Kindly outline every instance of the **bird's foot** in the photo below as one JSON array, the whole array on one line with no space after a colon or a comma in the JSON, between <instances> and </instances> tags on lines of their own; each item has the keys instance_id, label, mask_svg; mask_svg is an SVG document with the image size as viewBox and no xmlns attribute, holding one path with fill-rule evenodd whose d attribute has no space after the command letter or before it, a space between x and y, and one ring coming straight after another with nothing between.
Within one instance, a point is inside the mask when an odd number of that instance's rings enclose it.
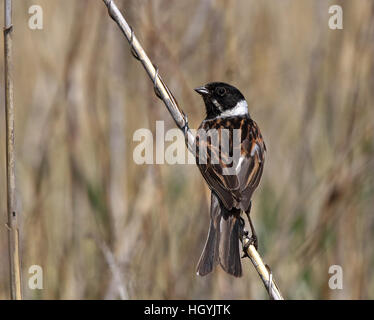
<instances>
[{"instance_id":1,"label":"bird's foot","mask_svg":"<svg viewBox=\"0 0 374 320\"><path fill-rule=\"evenodd\" d=\"M243 241L243 254L242 258L248 257L248 249L252 244L255 248L257 252L258 249L258 241L257 236L253 235L250 237L248 237L248 231L245 231L244 238L245 238L249 241Z\"/></svg>"},{"instance_id":2,"label":"bird's foot","mask_svg":"<svg viewBox=\"0 0 374 320\"><path fill-rule=\"evenodd\" d=\"M256 235L257 234L252 234L252 237L251 235L249 245L253 245L255 248L257 252L258 250L258 239Z\"/></svg>"}]
</instances>

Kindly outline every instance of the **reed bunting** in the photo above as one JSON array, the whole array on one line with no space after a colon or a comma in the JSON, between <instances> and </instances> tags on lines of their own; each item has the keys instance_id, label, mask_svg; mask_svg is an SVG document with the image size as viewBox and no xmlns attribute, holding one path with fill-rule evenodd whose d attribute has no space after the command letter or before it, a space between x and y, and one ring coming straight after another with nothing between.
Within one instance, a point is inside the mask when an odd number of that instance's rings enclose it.
<instances>
[{"instance_id":1,"label":"reed bunting","mask_svg":"<svg viewBox=\"0 0 374 320\"><path fill-rule=\"evenodd\" d=\"M211 272L218 262L226 272L238 278L242 275L242 269L239 248L239 238L243 229L244 221L240 216L242 212L246 213L252 232L252 240L257 249L257 237L250 218L251 200L252 195L259 183L263 171L266 147L259 128L254 120L249 116L247 103L241 92L236 88L228 84L219 82L214 82L195 89L203 98L206 109L206 118L201 124L196 136L196 162L211 191L210 226L206 242L197 267L197 274L203 276Z\"/></svg>"}]
</instances>

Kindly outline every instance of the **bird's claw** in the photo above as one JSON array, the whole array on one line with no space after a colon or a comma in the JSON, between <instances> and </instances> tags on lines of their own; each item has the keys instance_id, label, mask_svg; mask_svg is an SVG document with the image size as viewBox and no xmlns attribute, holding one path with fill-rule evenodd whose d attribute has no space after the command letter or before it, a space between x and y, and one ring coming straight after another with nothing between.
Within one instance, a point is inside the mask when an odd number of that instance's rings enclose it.
<instances>
[{"instance_id":1,"label":"bird's claw","mask_svg":"<svg viewBox=\"0 0 374 320\"><path fill-rule=\"evenodd\" d=\"M250 239L252 245L255 247L256 251L258 251L258 239L256 235L252 235Z\"/></svg>"},{"instance_id":2,"label":"bird's claw","mask_svg":"<svg viewBox=\"0 0 374 320\"><path fill-rule=\"evenodd\" d=\"M256 251L258 250L258 240L256 235L253 235L250 237L247 236L248 241L245 246L247 248L252 245L255 247ZM247 234L248 236L248 231Z\"/></svg>"}]
</instances>

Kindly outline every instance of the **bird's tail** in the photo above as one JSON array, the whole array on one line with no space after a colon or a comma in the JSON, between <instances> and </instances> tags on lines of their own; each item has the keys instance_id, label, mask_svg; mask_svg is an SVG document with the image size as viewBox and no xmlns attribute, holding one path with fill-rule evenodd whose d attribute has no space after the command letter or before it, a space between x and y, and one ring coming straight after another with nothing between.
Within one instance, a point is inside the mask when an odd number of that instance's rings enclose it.
<instances>
[{"instance_id":1,"label":"bird's tail","mask_svg":"<svg viewBox=\"0 0 374 320\"><path fill-rule=\"evenodd\" d=\"M204 248L197 266L197 274L203 276L211 272L215 266L219 262L224 270L228 273L236 277L240 277L242 274L242 269L239 248L239 241L240 223L239 219L240 211L236 209L233 211L229 211L220 204L217 197L212 192L211 201L211 217L208 235Z\"/></svg>"}]
</instances>

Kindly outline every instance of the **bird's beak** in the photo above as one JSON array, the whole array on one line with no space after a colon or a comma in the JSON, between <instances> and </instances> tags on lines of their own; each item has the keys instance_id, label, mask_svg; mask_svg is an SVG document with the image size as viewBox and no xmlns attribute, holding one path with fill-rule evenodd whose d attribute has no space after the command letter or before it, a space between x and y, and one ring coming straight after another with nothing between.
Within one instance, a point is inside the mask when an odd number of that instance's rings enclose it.
<instances>
[{"instance_id":1,"label":"bird's beak","mask_svg":"<svg viewBox=\"0 0 374 320\"><path fill-rule=\"evenodd\" d=\"M202 86L194 89L198 94L203 95L208 95L209 93L208 89L206 87Z\"/></svg>"}]
</instances>

